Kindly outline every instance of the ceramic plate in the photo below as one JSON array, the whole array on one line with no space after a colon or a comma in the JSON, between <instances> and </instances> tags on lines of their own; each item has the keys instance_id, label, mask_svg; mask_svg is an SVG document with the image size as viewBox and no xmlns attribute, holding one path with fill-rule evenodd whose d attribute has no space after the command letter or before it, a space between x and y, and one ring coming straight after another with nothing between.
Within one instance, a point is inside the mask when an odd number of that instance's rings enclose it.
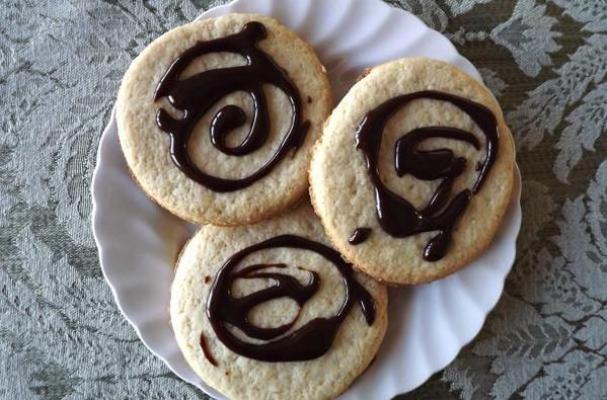
<instances>
[{"instance_id":1,"label":"ceramic plate","mask_svg":"<svg viewBox=\"0 0 607 400\"><path fill-rule=\"evenodd\" d=\"M98 152L98 160L92 183L93 209L93 229L99 252L101 268L120 309L148 348L165 362L177 375L218 399L224 398L199 379L189 367L180 353L169 322L168 308L174 261L181 247L195 228L154 205L131 179L119 145L114 116L103 133ZM505 278L515 259L515 244L521 221L520 194L520 177L517 172L517 185L505 220L491 247L476 261L461 271L445 279L425 285L390 291L389 328L376 362L340 399L387 399L415 388L452 361L463 346L477 334L502 292ZM449 41L410 13L389 6L379 0L238 0L227 5L216 7L202 14L201 18L223 15L232 12L253 12L274 16L313 45L328 71L338 100L365 68L404 56L426 56L449 62L480 80L478 71L458 53Z\"/></svg>"}]
</instances>

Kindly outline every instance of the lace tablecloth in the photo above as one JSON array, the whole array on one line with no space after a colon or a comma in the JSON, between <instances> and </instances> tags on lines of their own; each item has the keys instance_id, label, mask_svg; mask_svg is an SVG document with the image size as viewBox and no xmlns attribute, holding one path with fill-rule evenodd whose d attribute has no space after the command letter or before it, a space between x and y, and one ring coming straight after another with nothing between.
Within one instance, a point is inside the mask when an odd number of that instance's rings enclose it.
<instances>
[{"instance_id":1,"label":"lace tablecloth","mask_svg":"<svg viewBox=\"0 0 607 400\"><path fill-rule=\"evenodd\" d=\"M199 391L178 379L157 359L148 352L119 313L101 275L90 229L91 202L89 188L99 136L109 117L119 82L130 61L154 38L174 26L190 21L213 2L203 0L163 1L32 1L6 0L0 7L0 256L0 397L4 399L186 399L206 397ZM604 134L607 129L607 2L603 0L397 0L390 0L392 5L410 10L434 28L444 33L477 67L502 104L517 142L519 163L523 177L523 226L518 244L518 257L502 298L480 334L451 365L404 399L607 399L607 140Z\"/></svg>"}]
</instances>

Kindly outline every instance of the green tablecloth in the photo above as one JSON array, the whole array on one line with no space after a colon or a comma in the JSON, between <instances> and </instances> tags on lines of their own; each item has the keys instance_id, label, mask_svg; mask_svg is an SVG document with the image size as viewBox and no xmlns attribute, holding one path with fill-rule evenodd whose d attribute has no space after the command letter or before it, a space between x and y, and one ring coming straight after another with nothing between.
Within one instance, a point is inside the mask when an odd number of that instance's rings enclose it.
<instances>
[{"instance_id":1,"label":"green tablecloth","mask_svg":"<svg viewBox=\"0 0 607 400\"><path fill-rule=\"evenodd\" d=\"M205 398L202 393L177 378L139 342L132 328L122 318L101 275L89 223L91 207L89 188L99 136L109 117L119 81L131 60L157 35L198 15L210 1L25 1L13 0L0 4L0 312L0 396L4 399L178 399ZM517 142L518 161L522 171L524 221L518 245L518 258L501 300L479 336L445 369L405 399L607 399L607 144L607 75L607 2L603 0L465 0L391 0L392 5L408 9L445 34L476 65L502 104Z\"/></svg>"}]
</instances>

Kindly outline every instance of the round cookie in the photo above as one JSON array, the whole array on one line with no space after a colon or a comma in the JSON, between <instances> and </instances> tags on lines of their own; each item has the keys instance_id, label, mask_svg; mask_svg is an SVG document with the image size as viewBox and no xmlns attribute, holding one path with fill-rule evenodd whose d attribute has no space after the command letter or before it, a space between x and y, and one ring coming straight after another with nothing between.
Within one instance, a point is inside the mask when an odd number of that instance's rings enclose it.
<instances>
[{"instance_id":1,"label":"round cookie","mask_svg":"<svg viewBox=\"0 0 607 400\"><path fill-rule=\"evenodd\" d=\"M295 203L306 192L308 171L311 149L331 108L330 86L324 69L310 46L272 18L251 14L231 14L226 16L194 22L173 29L152 42L132 63L125 75L119 91L116 112L120 142L129 168L142 189L157 203L179 217L193 222L223 225L239 225L259 221L283 210Z\"/></svg>"},{"instance_id":2,"label":"round cookie","mask_svg":"<svg viewBox=\"0 0 607 400\"><path fill-rule=\"evenodd\" d=\"M352 269L330 245L323 232L322 226L307 203L279 217L252 225L237 227L204 226L185 247L177 264L176 276L173 283L170 309L171 321L179 345L187 361L202 380L231 399L329 399L337 397L367 368L377 353L387 327L387 291L385 286ZM271 301L258 303L257 295Z\"/></svg>"},{"instance_id":3,"label":"round cookie","mask_svg":"<svg viewBox=\"0 0 607 400\"><path fill-rule=\"evenodd\" d=\"M352 87L328 119L313 154L310 172L310 191L312 203L335 247L355 266L378 280L395 285L423 283L441 278L460 269L481 253L490 243L508 206L512 189L515 153L512 136L505 122L499 105L488 89L463 72L444 62L422 58L405 58L376 67Z\"/></svg>"}]
</instances>

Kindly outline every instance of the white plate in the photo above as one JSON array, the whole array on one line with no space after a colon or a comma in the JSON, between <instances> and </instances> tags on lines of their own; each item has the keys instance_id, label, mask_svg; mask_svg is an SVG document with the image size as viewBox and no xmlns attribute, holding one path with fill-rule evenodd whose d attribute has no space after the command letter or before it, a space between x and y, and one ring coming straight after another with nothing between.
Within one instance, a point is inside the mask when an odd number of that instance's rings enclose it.
<instances>
[{"instance_id":1,"label":"white plate","mask_svg":"<svg viewBox=\"0 0 607 400\"><path fill-rule=\"evenodd\" d=\"M119 307L147 347L160 358L179 376L217 398L223 398L195 375L182 357L169 323L168 309L174 259L194 228L166 212L150 201L131 179L118 142L116 125L113 117L103 134L98 151L98 161L92 183L93 209L93 229L99 252L101 268ZM431 284L390 291L390 323L386 338L375 363L341 398L346 399L391 399L394 395L412 390L452 361L463 346L477 334L502 292L505 278L515 259L515 244L521 221L520 194L520 177L517 172L517 185L507 216L491 247L477 260L459 273ZM313 45L327 68L338 100L343 95L363 69L393 59L405 56L426 56L450 62L480 81L479 72L458 53L449 41L410 13L389 6L378 0L238 0L227 5L216 7L204 13L202 18L237 12L254 12L274 16Z\"/></svg>"}]
</instances>

